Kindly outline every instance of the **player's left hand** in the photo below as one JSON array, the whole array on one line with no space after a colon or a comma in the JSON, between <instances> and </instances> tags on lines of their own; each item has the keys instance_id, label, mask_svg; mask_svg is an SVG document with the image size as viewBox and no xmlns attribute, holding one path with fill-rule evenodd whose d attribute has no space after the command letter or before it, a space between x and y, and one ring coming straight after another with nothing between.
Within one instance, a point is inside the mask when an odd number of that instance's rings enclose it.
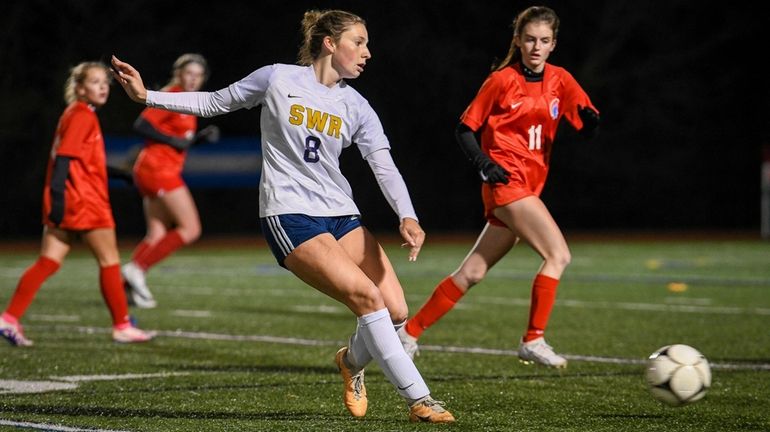
<instances>
[{"instance_id":1,"label":"player's left hand","mask_svg":"<svg viewBox=\"0 0 770 432\"><path fill-rule=\"evenodd\" d=\"M587 106L578 106L578 113L580 118L583 123L583 127L580 131L581 134L589 138L594 136L598 129L600 122L600 116L598 112L592 108Z\"/></svg>"},{"instance_id":2,"label":"player's left hand","mask_svg":"<svg viewBox=\"0 0 770 432\"><path fill-rule=\"evenodd\" d=\"M425 239L425 233L420 226L418 222L415 219L407 218L402 219L399 229L402 236L406 243L402 244L402 247L410 247L409 261L416 261Z\"/></svg>"}]
</instances>

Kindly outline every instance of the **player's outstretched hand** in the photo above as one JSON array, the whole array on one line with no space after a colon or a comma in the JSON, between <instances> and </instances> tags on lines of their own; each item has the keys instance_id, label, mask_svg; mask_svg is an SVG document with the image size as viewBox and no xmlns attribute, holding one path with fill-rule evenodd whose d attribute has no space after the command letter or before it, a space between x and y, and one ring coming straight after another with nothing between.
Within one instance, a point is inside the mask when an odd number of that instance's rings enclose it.
<instances>
[{"instance_id":1,"label":"player's outstretched hand","mask_svg":"<svg viewBox=\"0 0 770 432\"><path fill-rule=\"evenodd\" d=\"M147 91L139 73L133 66L120 60L113 55L111 59L111 66L113 75L118 83L120 83L130 98L135 101L144 104L146 100Z\"/></svg>"},{"instance_id":2,"label":"player's outstretched hand","mask_svg":"<svg viewBox=\"0 0 770 432\"><path fill-rule=\"evenodd\" d=\"M416 220L407 217L402 220L399 229L403 239L406 243L402 244L402 247L410 247L409 261L416 261L418 255L425 239L425 233Z\"/></svg>"}]
</instances>

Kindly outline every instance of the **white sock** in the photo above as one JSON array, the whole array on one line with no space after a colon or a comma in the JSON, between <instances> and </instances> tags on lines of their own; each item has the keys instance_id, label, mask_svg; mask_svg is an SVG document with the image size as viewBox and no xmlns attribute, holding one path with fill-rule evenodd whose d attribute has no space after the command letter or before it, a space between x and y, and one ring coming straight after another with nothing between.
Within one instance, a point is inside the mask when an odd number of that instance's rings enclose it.
<instances>
[{"instance_id":1,"label":"white sock","mask_svg":"<svg viewBox=\"0 0 770 432\"><path fill-rule=\"evenodd\" d=\"M399 394L409 401L417 400L430 394L429 390L416 367L404 350L391 321L387 307L375 312L358 317L359 326L357 332L364 342L370 354L376 361L388 379L397 389Z\"/></svg>"},{"instance_id":2,"label":"white sock","mask_svg":"<svg viewBox=\"0 0 770 432\"><path fill-rule=\"evenodd\" d=\"M367 366L371 361L373 359L367 348L365 343L359 332L357 327L356 331L349 339L347 359L347 366L351 368L351 373L354 375ZM393 324L394 329L397 331L406 324L407 320L405 320L399 323Z\"/></svg>"},{"instance_id":3,"label":"white sock","mask_svg":"<svg viewBox=\"0 0 770 432\"><path fill-rule=\"evenodd\" d=\"M365 368L371 361L372 357L365 343L360 331L360 326L357 326L356 331L350 338L349 340L347 356L347 363L351 370L351 374L355 375L361 370Z\"/></svg>"}]
</instances>

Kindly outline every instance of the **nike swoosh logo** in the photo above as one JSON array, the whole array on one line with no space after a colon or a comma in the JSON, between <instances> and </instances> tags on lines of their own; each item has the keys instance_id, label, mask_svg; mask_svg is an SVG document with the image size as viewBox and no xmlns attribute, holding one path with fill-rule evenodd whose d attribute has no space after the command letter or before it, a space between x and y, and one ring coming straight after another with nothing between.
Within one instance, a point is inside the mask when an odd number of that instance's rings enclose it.
<instances>
[{"instance_id":1,"label":"nike swoosh logo","mask_svg":"<svg viewBox=\"0 0 770 432\"><path fill-rule=\"evenodd\" d=\"M414 382L408 385L409 386L403 387L397 386L398 389L404 391L402 390L406 390L415 384L414 383Z\"/></svg>"},{"instance_id":2,"label":"nike swoosh logo","mask_svg":"<svg viewBox=\"0 0 770 432\"><path fill-rule=\"evenodd\" d=\"M519 102L511 104L511 108L512 110L517 108L518 107L522 104L522 102Z\"/></svg>"},{"instance_id":3,"label":"nike swoosh logo","mask_svg":"<svg viewBox=\"0 0 770 432\"><path fill-rule=\"evenodd\" d=\"M288 94L288 98L301 98L301 96L296 95Z\"/></svg>"}]
</instances>

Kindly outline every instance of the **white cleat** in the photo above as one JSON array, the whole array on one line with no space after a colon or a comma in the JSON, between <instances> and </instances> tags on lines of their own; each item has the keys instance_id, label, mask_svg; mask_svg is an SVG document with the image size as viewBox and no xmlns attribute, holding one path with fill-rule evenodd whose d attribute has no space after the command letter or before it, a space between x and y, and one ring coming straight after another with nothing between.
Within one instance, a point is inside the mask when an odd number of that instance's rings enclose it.
<instances>
[{"instance_id":1,"label":"white cleat","mask_svg":"<svg viewBox=\"0 0 770 432\"><path fill-rule=\"evenodd\" d=\"M33 342L24 336L22 328L20 324L15 325L8 322L1 318L0 319L0 335L8 341L11 345L16 346L32 346Z\"/></svg>"},{"instance_id":2,"label":"white cleat","mask_svg":"<svg viewBox=\"0 0 770 432\"><path fill-rule=\"evenodd\" d=\"M152 294L147 286L145 278L145 272L135 264L132 261L122 266L121 271L125 284L126 292L129 302L137 307L147 309L154 308L158 305Z\"/></svg>"},{"instance_id":3,"label":"white cleat","mask_svg":"<svg viewBox=\"0 0 770 432\"><path fill-rule=\"evenodd\" d=\"M147 332L139 329L131 325L121 329L113 328L112 337L113 341L119 343L140 343L152 340L155 335L155 332Z\"/></svg>"},{"instance_id":4,"label":"white cleat","mask_svg":"<svg viewBox=\"0 0 770 432\"><path fill-rule=\"evenodd\" d=\"M404 349L408 356L413 360L415 356L419 356L419 346L417 342L417 339L407 333L405 329L406 326L402 326L402 327L398 329L397 334Z\"/></svg>"},{"instance_id":5,"label":"white cleat","mask_svg":"<svg viewBox=\"0 0 770 432\"><path fill-rule=\"evenodd\" d=\"M540 337L531 341L527 342L520 341L518 349L518 356L521 362L528 364L535 363L554 368L567 368L567 359L555 353L552 347L546 343L543 337Z\"/></svg>"}]
</instances>

